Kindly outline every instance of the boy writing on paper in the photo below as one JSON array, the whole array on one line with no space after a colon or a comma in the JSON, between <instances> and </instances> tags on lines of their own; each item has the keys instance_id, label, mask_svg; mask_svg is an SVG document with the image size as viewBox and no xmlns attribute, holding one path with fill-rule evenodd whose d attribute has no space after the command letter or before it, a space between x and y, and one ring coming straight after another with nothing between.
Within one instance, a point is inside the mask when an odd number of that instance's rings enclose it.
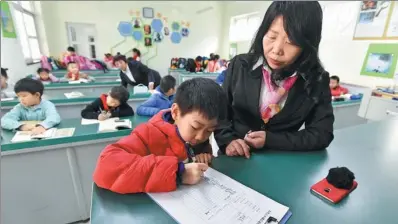
<instances>
[{"instance_id":1,"label":"boy writing on paper","mask_svg":"<svg viewBox=\"0 0 398 224\"><path fill-rule=\"evenodd\" d=\"M195 184L200 181L210 162L212 150L209 141L209 137L218 124L219 120L225 119L227 107L225 94L220 86L210 79L202 78L195 78L183 82L178 88L175 99L171 109L161 111L157 114L147 123L142 124L135 128L130 135L121 139L117 142L106 147L100 155L94 174L94 181L98 186L118 193L161 192L175 191L179 184Z\"/></svg>"},{"instance_id":2,"label":"boy writing on paper","mask_svg":"<svg viewBox=\"0 0 398 224\"><path fill-rule=\"evenodd\" d=\"M113 117L120 117L133 116L134 112L132 108L128 105L127 101L129 98L129 93L125 87L121 86L115 86L110 90L109 94L102 94L99 98L95 100L90 104L85 107L81 112L82 118L89 119L97 119L101 121Z\"/></svg>"},{"instance_id":3,"label":"boy writing on paper","mask_svg":"<svg viewBox=\"0 0 398 224\"><path fill-rule=\"evenodd\" d=\"M4 115L1 119L1 127L5 129L10 130L32 131L32 134L40 134L53 127L59 124L61 120L59 115L53 103L47 100L42 99L44 88L43 84L40 81L29 78L23 78L16 83L14 89L16 94L19 99L20 103L16 105L13 109ZM38 125L28 124L24 124L23 121L39 121Z\"/></svg>"},{"instance_id":4,"label":"boy writing on paper","mask_svg":"<svg viewBox=\"0 0 398 224\"><path fill-rule=\"evenodd\" d=\"M137 108L137 114L143 116L153 116L163 109L167 109L170 108L173 102L174 98L176 82L176 79L172 76L170 75L166 75L168 76L165 76L161 79L160 84L155 90L155 91L147 101L146 101Z\"/></svg>"}]
</instances>

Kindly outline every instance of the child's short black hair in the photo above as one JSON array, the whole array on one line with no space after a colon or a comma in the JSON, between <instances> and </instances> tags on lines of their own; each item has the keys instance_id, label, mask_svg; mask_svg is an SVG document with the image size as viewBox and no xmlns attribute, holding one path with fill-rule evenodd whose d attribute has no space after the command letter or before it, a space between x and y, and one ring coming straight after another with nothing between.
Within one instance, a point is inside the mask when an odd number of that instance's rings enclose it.
<instances>
[{"instance_id":1,"label":"child's short black hair","mask_svg":"<svg viewBox=\"0 0 398 224\"><path fill-rule=\"evenodd\" d=\"M338 84L340 82L340 78L337 76L332 76L329 78L337 81Z\"/></svg>"},{"instance_id":2,"label":"child's short black hair","mask_svg":"<svg viewBox=\"0 0 398 224\"><path fill-rule=\"evenodd\" d=\"M119 100L119 101L121 104L126 103L129 98L129 93L127 89L125 87L121 86L115 86L114 88L113 86L109 94L112 98Z\"/></svg>"},{"instance_id":3,"label":"child's short black hair","mask_svg":"<svg viewBox=\"0 0 398 224\"><path fill-rule=\"evenodd\" d=\"M38 74L40 74L42 72L50 73L50 70L46 68L38 68L37 73Z\"/></svg>"},{"instance_id":4,"label":"child's short black hair","mask_svg":"<svg viewBox=\"0 0 398 224\"><path fill-rule=\"evenodd\" d=\"M113 63L115 63L119 61L122 61L127 62L126 56L122 55L116 55L113 60Z\"/></svg>"},{"instance_id":5,"label":"child's short black hair","mask_svg":"<svg viewBox=\"0 0 398 224\"><path fill-rule=\"evenodd\" d=\"M7 68L1 68L1 76L2 76L7 79L8 79L7 69L8 70Z\"/></svg>"},{"instance_id":6,"label":"child's short black hair","mask_svg":"<svg viewBox=\"0 0 398 224\"><path fill-rule=\"evenodd\" d=\"M220 58L220 57L217 53L214 57L214 60L219 60Z\"/></svg>"},{"instance_id":7,"label":"child's short black hair","mask_svg":"<svg viewBox=\"0 0 398 224\"><path fill-rule=\"evenodd\" d=\"M41 97L43 95L44 87L44 86L41 81L32 79L33 78L22 78L16 83L14 89L15 93L24 92L28 92L32 94L39 93Z\"/></svg>"},{"instance_id":8,"label":"child's short black hair","mask_svg":"<svg viewBox=\"0 0 398 224\"><path fill-rule=\"evenodd\" d=\"M162 77L161 81L160 82L160 88L163 93L165 93L169 91L170 89L175 88L176 84L176 80L173 76L169 75Z\"/></svg>"},{"instance_id":9,"label":"child's short black hair","mask_svg":"<svg viewBox=\"0 0 398 224\"><path fill-rule=\"evenodd\" d=\"M174 102L178 105L181 111L182 116L193 111L198 111L204 116L208 119L211 120L215 118L219 120L223 120L226 119L227 109L227 99L225 94L222 88L214 81L210 79L206 78L194 78L189 80L185 81L178 87Z\"/></svg>"},{"instance_id":10,"label":"child's short black hair","mask_svg":"<svg viewBox=\"0 0 398 224\"><path fill-rule=\"evenodd\" d=\"M75 48L70 46L67 48L67 51L71 52L75 52Z\"/></svg>"},{"instance_id":11,"label":"child's short black hair","mask_svg":"<svg viewBox=\"0 0 398 224\"><path fill-rule=\"evenodd\" d=\"M141 54L140 50L136 49L138 48L133 48L133 52L137 54L139 56L141 56Z\"/></svg>"},{"instance_id":12,"label":"child's short black hair","mask_svg":"<svg viewBox=\"0 0 398 224\"><path fill-rule=\"evenodd\" d=\"M200 56L197 56L195 59L195 61L202 61L204 59Z\"/></svg>"}]
</instances>

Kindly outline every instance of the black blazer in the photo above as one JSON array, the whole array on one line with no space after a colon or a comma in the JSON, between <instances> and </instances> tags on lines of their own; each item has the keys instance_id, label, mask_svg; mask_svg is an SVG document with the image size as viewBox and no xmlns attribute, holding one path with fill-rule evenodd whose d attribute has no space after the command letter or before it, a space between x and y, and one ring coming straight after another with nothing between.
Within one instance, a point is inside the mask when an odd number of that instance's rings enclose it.
<instances>
[{"instance_id":1,"label":"black blazer","mask_svg":"<svg viewBox=\"0 0 398 224\"><path fill-rule=\"evenodd\" d=\"M145 65L140 62L134 61L135 62L129 61L127 64L136 82L132 82L127 76L124 72L120 71L121 85L127 88L128 84L135 86L141 84L146 85L147 87L150 82L154 82L155 86L156 87L160 82L160 74L157 78L155 73L150 69ZM156 80L156 78L159 79L159 80Z\"/></svg>"},{"instance_id":2,"label":"black blazer","mask_svg":"<svg viewBox=\"0 0 398 224\"><path fill-rule=\"evenodd\" d=\"M290 90L284 106L281 111L272 118L266 124L262 121L259 109L259 100L263 76L261 66L252 70L251 56L244 54L235 57L231 62L229 67L223 84L223 88L227 94L228 104L228 120L220 122L220 126L215 132L215 138L219 146L221 151L225 153L225 148L232 140L239 139L243 139L246 133L251 130L256 131L262 130L266 131L266 138L264 149L285 150L312 150L325 149L333 139L333 128L334 118L329 85L329 73L320 70L321 78L310 86L306 87L304 75L300 73L296 82ZM304 122L306 129L298 131Z\"/></svg>"}]
</instances>

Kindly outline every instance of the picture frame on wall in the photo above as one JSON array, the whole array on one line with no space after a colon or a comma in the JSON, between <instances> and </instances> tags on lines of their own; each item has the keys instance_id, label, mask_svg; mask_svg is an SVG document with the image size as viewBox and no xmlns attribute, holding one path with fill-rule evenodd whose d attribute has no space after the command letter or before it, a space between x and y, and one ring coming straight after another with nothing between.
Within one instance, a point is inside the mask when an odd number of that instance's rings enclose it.
<instances>
[{"instance_id":1,"label":"picture frame on wall","mask_svg":"<svg viewBox=\"0 0 398 224\"><path fill-rule=\"evenodd\" d=\"M361 71L361 75L378 77L387 78L393 78L395 73L398 59L398 44L384 44L370 44L366 55L363 64Z\"/></svg>"},{"instance_id":2,"label":"picture frame on wall","mask_svg":"<svg viewBox=\"0 0 398 224\"><path fill-rule=\"evenodd\" d=\"M142 13L144 18L154 18L154 9L149 7L144 7L143 9L143 13Z\"/></svg>"}]
</instances>

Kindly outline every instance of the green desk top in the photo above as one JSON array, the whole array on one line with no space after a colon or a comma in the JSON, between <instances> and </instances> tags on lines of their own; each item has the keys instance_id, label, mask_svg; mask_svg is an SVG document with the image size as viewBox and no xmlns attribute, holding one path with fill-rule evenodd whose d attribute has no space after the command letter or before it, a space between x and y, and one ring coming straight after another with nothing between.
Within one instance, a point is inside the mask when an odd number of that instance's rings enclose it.
<instances>
[{"instance_id":1,"label":"green desk top","mask_svg":"<svg viewBox=\"0 0 398 224\"><path fill-rule=\"evenodd\" d=\"M131 133L132 129L129 129L112 132L101 133L97 133L98 129L98 124L85 125L81 125L81 118L77 118L73 119L66 119L62 120L61 124L56 127L59 128L70 128L74 127L75 131L73 136L69 137L54 139L46 139L15 143L11 143L11 139L12 139L15 133L10 131L2 130L1 151L3 152L7 151L41 147L60 144L74 143L83 141L87 141L99 139L119 137L126 136ZM131 120L133 128L142 123L148 121L149 117L137 116L128 117L126 118Z\"/></svg>"},{"instance_id":2,"label":"green desk top","mask_svg":"<svg viewBox=\"0 0 398 224\"><path fill-rule=\"evenodd\" d=\"M56 83L45 84L45 89L55 89L60 87L75 88L93 87L100 86L108 85L111 87L120 85L120 82L118 81L111 81L113 82L97 80L96 81L87 83L69 84L68 82L64 82Z\"/></svg>"},{"instance_id":3,"label":"green desk top","mask_svg":"<svg viewBox=\"0 0 398 224\"><path fill-rule=\"evenodd\" d=\"M353 105L360 104L362 99L357 99L355 100L338 101L332 101L333 108L334 107L348 105Z\"/></svg>"},{"instance_id":4,"label":"green desk top","mask_svg":"<svg viewBox=\"0 0 398 224\"><path fill-rule=\"evenodd\" d=\"M118 70L116 71L110 71L106 73L96 73L90 74L92 73L86 73L90 76L95 78L108 77L115 77L116 80L119 76L119 72ZM66 72L67 71L63 71L63 72L52 73L55 77L59 78L63 78L65 76ZM33 77L33 75L31 74L26 77ZM82 72L84 73L83 70Z\"/></svg>"},{"instance_id":5,"label":"green desk top","mask_svg":"<svg viewBox=\"0 0 398 224\"><path fill-rule=\"evenodd\" d=\"M215 159L213 167L223 173L257 191L289 207L293 214L287 224L330 224L345 223L354 224L397 223L398 199L397 189L398 183L398 143L398 119L394 119L351 127L335 131L335 139L327 150L312 152L292 152L270 151L253 153L251 159L221 156ZM91 224L104 223L176 223L173 219L145 194L137 194L121 195L93 186L91 217ZM321 200L310 193L310 187L327 175L329 169L337 166L346 166L355 173L358 184L358 188L336 206Z\"/></svg>"},{"instance_id":6,"label":"green desk top","mask_svg":"<svg viewBox=\"0 0 398 224\"><path fill-rule=\"evenodd\" d=\"M80 70L81 72L89 74L107 74L102 70ZM64 69L60 70L52 70L51 73L55 75L56 75L60 74L65 75L67 71ZM106 73L115 73L115 72L119 73L119 69L111 69Z\"/></svg>"},{"instance_id":7,"label":"green desk top","mask_svg":"<svg viewBox=\"0 0 398 224\"><path fill-rule=\"evenodd\" d=\"M101 91L94 89L94 91L86 90L83 89L79 91L85 95L82 97L76 98L72 98L68 99L62 92L62 94L58 93L54 93L48 94L44 93L43 98L48 100L54 103L55 105L60 104L81 103L87 102L88 103L93 101L97 98L102 94L108 92ZM147 94L141 93L143 94L130 94L129 100L148 98L152 94L148 93L145 93ZM18 104L20 102L16 99L14 100L1 102L1 107L4 108L8 107L12 107ZM67 92L69 91L64 91Z\"/></svg>"}]
</instances>

